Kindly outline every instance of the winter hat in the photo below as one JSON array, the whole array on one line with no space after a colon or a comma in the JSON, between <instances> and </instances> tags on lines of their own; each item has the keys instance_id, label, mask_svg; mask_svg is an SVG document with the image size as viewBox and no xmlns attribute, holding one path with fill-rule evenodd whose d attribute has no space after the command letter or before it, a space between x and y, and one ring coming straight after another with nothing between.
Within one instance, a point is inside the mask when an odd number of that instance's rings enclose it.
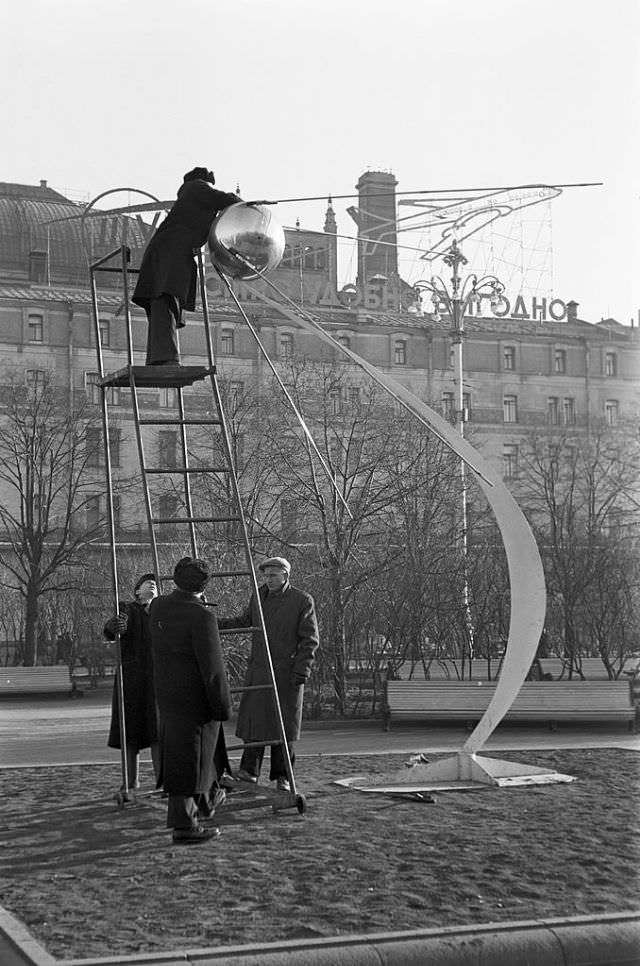
<instances>
[{"instance_id":1,"label":"winter hat","mask_svg":"<svg viewBox=\"0 0 640 966\"><path fill-rule=\"evenodd\" d=\"M213 172L203 167L196 167L183 176L183 182L198 180L202 180L215 185L215 177Z\"/></svg>"},{"instance_id":2,"label":"winter hat","mask_svg":"<svg viewBox=\"0 0 640 966\"><path fill-rule=\"evenodd\" d=\"M195 593L200 592L205 586L210 576L210 570L207 562L198 558L184 557L175 565L173 576L173 580L180 589Z\"/></svg>"},{"instance_id":3,"label":"winter hat","mask_svg":"<svg viewBox=\"0 0 640 966\"><path fill-rule=\"evenodd\" d=\"M157 583L157 581L155 573L146 573L139 577L134 587L134 595L136 595L142 584L148 581L153 581Z\"/></svg>"},{"instance_id":4,"label":"winter hat","mask_svg":"<svg viewBox=\"0 0 640 966\"><path fill-rule=\"evenodd\" d=\"M291 571L291 564L285 557L273 557L267 559L260 564L258 568L260 571L264 571L268 567L272 567L282 569L289 575Z\"/></svg>"}]
</instances>

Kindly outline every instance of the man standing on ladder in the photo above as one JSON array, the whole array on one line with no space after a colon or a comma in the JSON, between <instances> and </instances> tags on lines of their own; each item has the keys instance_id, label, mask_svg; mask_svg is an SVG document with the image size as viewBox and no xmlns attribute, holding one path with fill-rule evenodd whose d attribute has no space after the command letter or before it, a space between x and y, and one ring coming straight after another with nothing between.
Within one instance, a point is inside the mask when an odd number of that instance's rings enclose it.
<instances>
[{"instance_id":1,"label":"man standing on ladder","mask_svg":"<svg viewBox=\"0 0 640 966\"><path fill-rule=\"evenodd\" d=\"M235 194L222 192L214 188L215 180L214 173L203 167L196 167L185 174L176 201L152 237L144 253L132 301L146 310L148 323L146 366L180 365L177 329L185 326L182 316L183 310L194 311L198 271L192 254L206 243L214 217L221 211L242 199Z\"/></svg>"},{"instance_id":2,"label":"man standing on ladder","mask_svg":"<svg viewBox=\"0 0 640 966\"><path fill-rule=\"evenodd\" d=\"M274 557L265 560L258 567L266 579L259 591L291 764L295 762L293 743L300 737L303 703L304 686L310 676L319 639L314 600L310 595L292 586L289 581L291 565L284 557ZM259 690L243 692L237 720L236 735L246 742L269 742L278 736L278 724L273 693ZM260 631L254 631L244 687L270 684L270 678L264 642ZM264 756L264 746L249 746L244 749L238 774L241 780L257 784ZM276 782L278 791L289 792L290 788L282 744L271 744L270 780ZM237 617L218 620L221 628L253 627L260 626L257 604L253 596L245 612Z\"/></svg>"}]
</instances>

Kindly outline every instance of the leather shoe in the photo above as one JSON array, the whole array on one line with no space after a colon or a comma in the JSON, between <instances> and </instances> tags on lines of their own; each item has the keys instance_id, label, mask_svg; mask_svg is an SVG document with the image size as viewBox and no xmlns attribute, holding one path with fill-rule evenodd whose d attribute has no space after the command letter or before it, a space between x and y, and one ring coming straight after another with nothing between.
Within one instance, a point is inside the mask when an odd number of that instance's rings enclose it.
<instances>
[{"instance_id":1,"label":"leather shoe","mask_svg":"<svg viewBox=\"0 0 640 966\"><path fill-rule=\"evenodd\" d=\"M245 782L254 783L254 784L258 782L257 776L253 775L243 768L240 768L237 774L238 779Z\"/></svg>"},{"instance_id":2,"label":"leather shoe","mask_svg":"<svg viewBox=\"0 0 640 966\"><path fill-rule=\"evenodd\" d=\"M280 792L290 792L291 788L290 789L290 784L287 778L282 777L277 779L277 790Z\"/></svg>"},{"instance_id":3,"label":"leather shoe","mask_svg":"<svg viewBox=\"0 0 640 966\"><path fill-rule=\"evenodd\" d=\"M204 842L214 838L218 838L221 834L219 828L205 828L201 826L195 826L188 829L174 829L172 839L175 844L194 844Z\"/></svg>"}]
</instances>

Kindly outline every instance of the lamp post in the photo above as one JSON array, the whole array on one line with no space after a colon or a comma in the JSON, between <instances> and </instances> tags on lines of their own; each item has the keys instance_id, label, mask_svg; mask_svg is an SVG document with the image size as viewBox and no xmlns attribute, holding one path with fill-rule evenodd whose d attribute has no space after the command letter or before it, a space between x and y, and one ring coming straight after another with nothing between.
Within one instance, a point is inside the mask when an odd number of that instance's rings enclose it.
<instances>
[{"instance_id":1,"label":"lamp post","mask_svg":"<svg viewBox=\"0 0 640 966\"><path fill-rule=\"evenodd\" d=\"M459 270L469 262L454 239L450 247L443 257L443 261L452 271L449 287L440 276L433 276L428 280L419 280L414 287L420 295L424 291L430 293L434 309L432 316L435 322L440 320L440 307L444 306L451 320L451 343L454 359L454 399L456 424L460 435L464 437L464 427L468 415L464 403L463 364L464 316L472 306L479 306L483 298L488 298L493 306L499 302L504 291L504 285L493 275L485 275L479 278L474 272L462 278ZM467 570L468 522L467 492L465 462L460 460L461 501L461 520L460 544L463 564L463 600L467 625L470 659L474 654L474 632L469 603L469 591Z\"/></svg>"}]
</instances>

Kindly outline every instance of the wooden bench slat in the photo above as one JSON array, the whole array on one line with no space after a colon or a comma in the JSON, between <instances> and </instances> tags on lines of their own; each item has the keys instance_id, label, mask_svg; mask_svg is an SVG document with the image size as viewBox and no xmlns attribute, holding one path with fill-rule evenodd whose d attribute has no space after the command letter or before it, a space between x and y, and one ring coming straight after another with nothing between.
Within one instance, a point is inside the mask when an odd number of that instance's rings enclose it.
<instances>
[{"instance_id":1,"label":"wooden bench slat","mask_svg":"<svg viewBox=\"0 0 640 966\"><path fill-rule=\"evenodd\" d=\"M55 666L15 667L0 668L0 694L39 693L64 692L69 694L73 688L68 666L63 665Z\"/></svg>"},{"instance_id":2,"label":"wooden bench slat","mask_svg":"<svg viewBox=\"0 0 640 966\"><path fill-rule=\"evenodd\" d=\"M629 681L593 681L574 680L547 682L525 682L504 719L537 720L621 720L633 723L637 714ZM420 720L425 719L473 719L483 715L495 690L495 682L482 683L471 681L412 681L387 681L384 718L387 725L391 717Z\"/></svg>"}]
</instances>

